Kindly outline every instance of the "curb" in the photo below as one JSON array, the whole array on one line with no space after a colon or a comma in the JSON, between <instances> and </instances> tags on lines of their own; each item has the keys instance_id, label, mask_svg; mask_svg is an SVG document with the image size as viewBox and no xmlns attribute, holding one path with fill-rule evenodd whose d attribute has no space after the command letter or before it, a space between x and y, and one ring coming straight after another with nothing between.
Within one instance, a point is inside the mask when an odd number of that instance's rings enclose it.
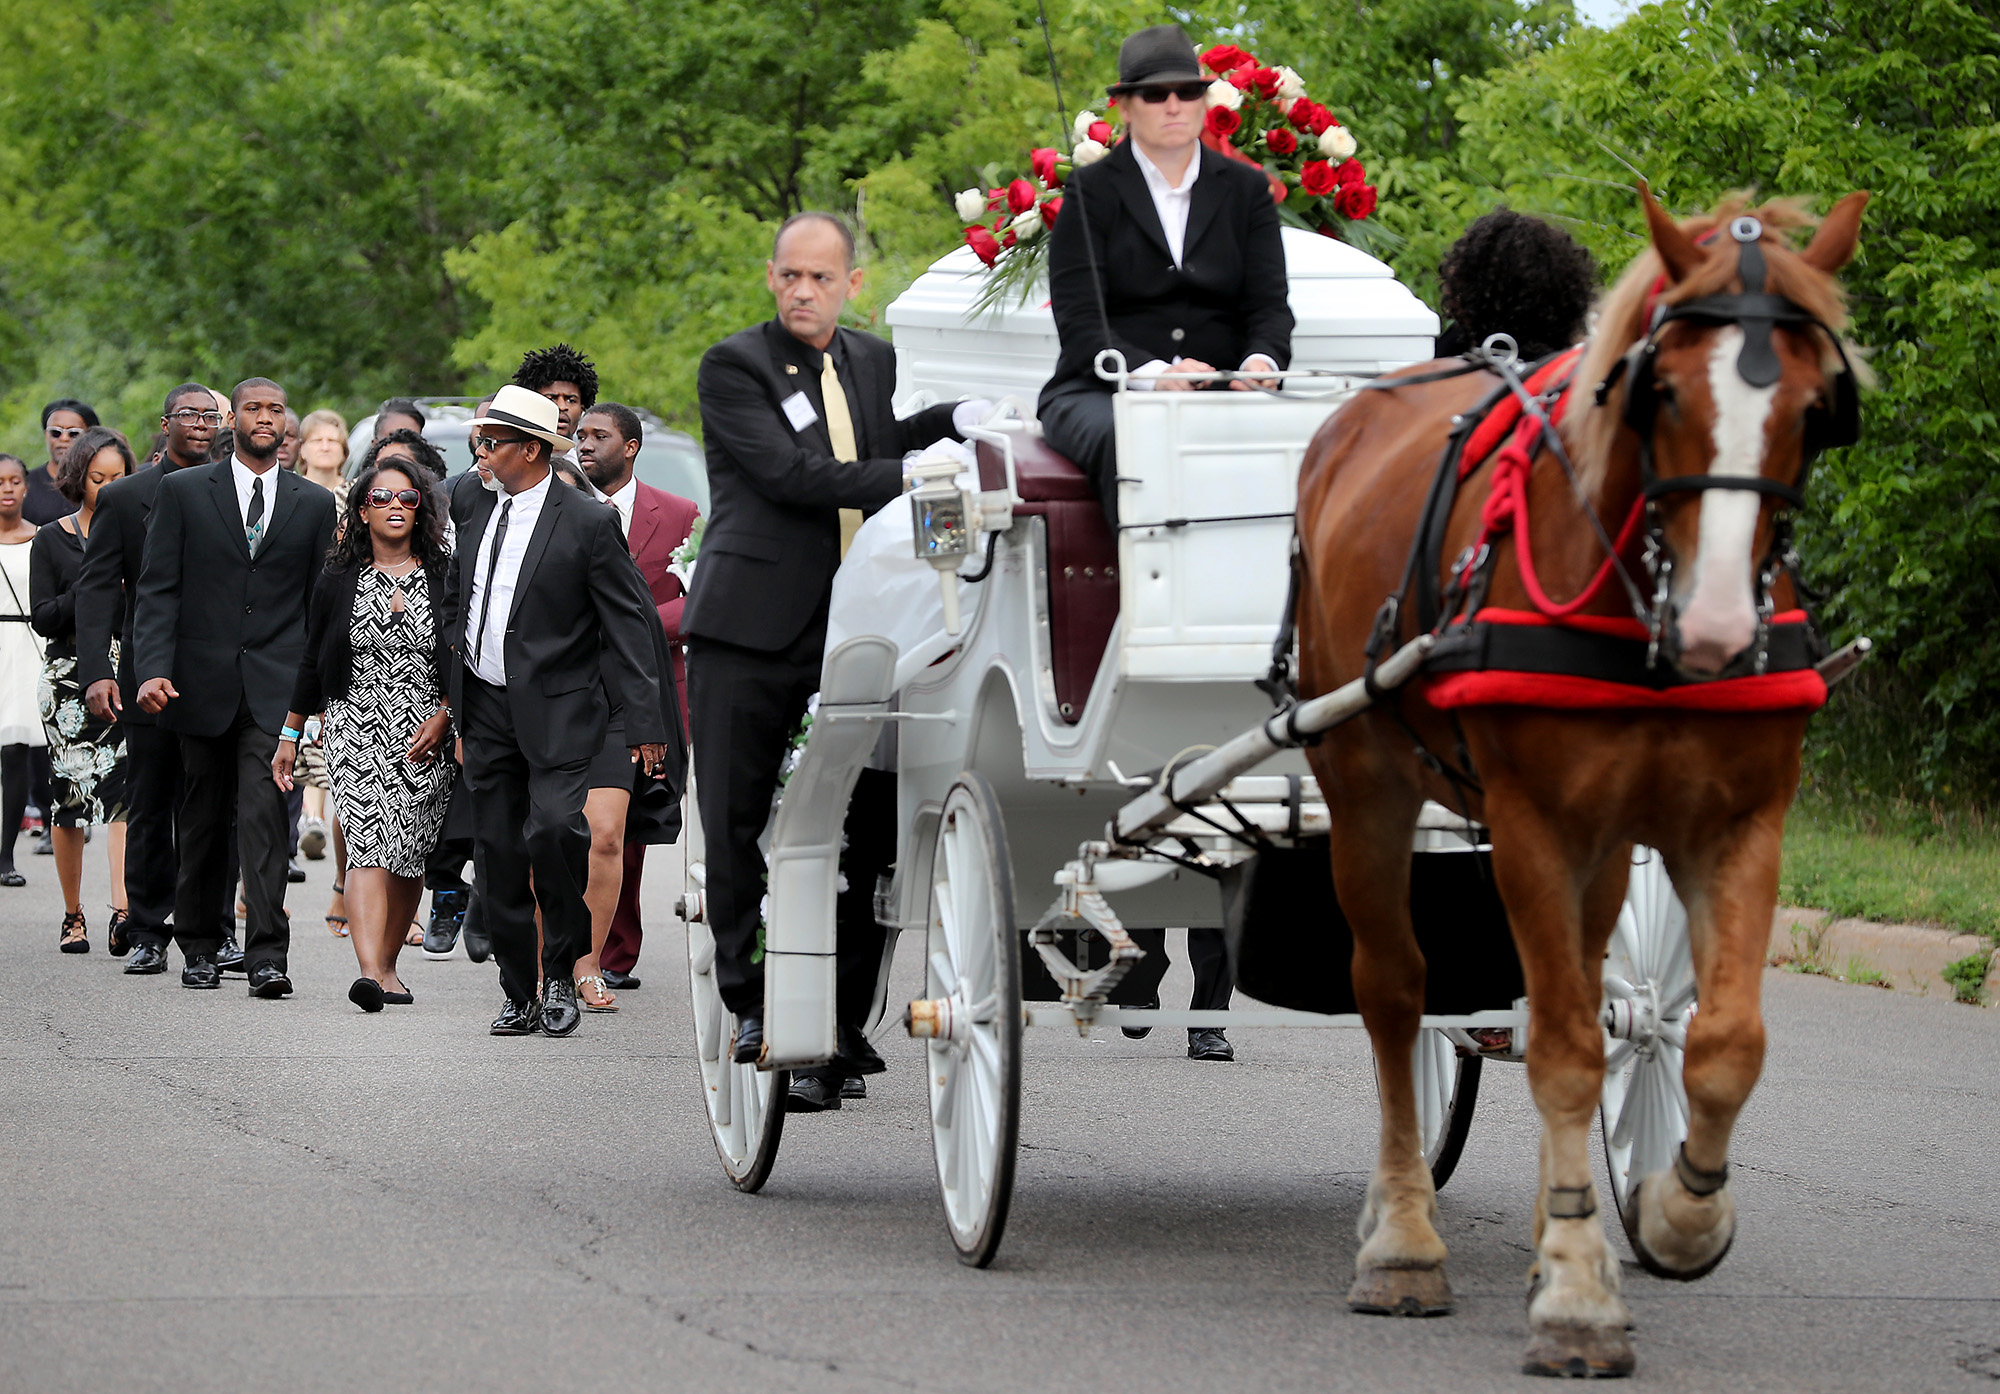
<instances>
[{"instance_id":1,"label":"curb","mask_svg":"<svg viewBox=\"0 0 2000 1394\"><path fill-rule=\"evenodd\" d=\"M1941 974L1946 966L1993 947L1985 937L1928 927L1832 917L1826 911L1780 906L1774 914L1767 959L1769 966L1795 965L1804 971L1890 988L1901 993L1953 1000L1954 990ZM1990 1006L2000 1001L2000 953L1995 953L1985 980L1985 1000Z\"/></svg>"}]
</instances>

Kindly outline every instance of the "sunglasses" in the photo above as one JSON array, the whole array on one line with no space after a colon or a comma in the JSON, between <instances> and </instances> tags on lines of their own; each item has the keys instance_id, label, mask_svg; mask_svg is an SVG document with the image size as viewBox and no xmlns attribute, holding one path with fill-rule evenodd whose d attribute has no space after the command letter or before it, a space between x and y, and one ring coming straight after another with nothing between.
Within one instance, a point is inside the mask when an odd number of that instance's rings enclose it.
<instances>
[{"instance_id":1,"label":"sunglasses","mask_svg":"<svg viewBox=\"0 0 2000 1394\"><path fill-rule=\"evenodd\" d=\"M213 410L205 412L189 408L176 411L170 414L168 418L185 426L191 426L197 424L206 424L212 427L219 427L223 419L222 413Z\"/></svg>"},{"instance_id":2,"label":"sunglasses","mask_svg":"<svg viewBox=\"0 0 2000 1394\"><path fill-rule=\"evenodd\" d=\"M483 435L475 435L472 439L472 444L475 455L485 455L490 454L505 446L527 443L526 438L500 438Z\"/></svg>"},{"instance_id":3,"label":"sunglasses","mask_svg":"<svg viewBox=\"0 0 2000 1394\"><path fill-rule=\"evenodd\" d=\"M394 490L384 487L376 487L369 490L367 500L371 506L385 507L392 503L399 503L406 507L415 508L421 501L422 495L417 488L409 488Z\"/></svg>"},{"instance_id":4,"label":"sunglasses","mask_svg":"<svg viewBox=\"0 0 2000 1394\"><path fill-rule=\"evenodd\" d=\"M1164 104L1170 97L1177 97L1186 104L1204 100L1209 89L1208 82L1192 82L1180 85L1144 87L1135 90L1135 94L1148 104Z\"/></svg>"},{"instance_id":5,"label":"sunglasses","mask_svg":"<svg viewBox=\"0 0 2000 1394\"><path fill-rule=\"evenodd\" d=\"M52 440L68 440L81 436L86 428L73 428L47 427L46 434Z\"/></svg>"}]
</instances>

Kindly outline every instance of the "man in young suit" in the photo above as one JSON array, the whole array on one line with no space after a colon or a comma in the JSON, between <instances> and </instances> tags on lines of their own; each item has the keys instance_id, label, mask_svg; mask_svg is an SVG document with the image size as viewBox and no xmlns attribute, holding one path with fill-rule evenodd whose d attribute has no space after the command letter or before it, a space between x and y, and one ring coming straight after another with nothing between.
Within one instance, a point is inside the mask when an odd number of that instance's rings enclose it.
<instances>
[{"instance_id":1,"label":"man in young suit","mask_svg":"<svg viewBox=\"0 0 2000 1394\"><path fill-rule=\"evenodd\" d=\"M322 568L337 518L332 494L276 464L289 410L283 388L267 378L239 382L230 400L235 422L232 458L171 474L162 481L146 539L134 619L136 703L179 737L184 789L177 832L176 934L187 957L181 980L189 988L218 988L220 936L202 913L229 892L229 830L235 821L247 915L243 961L251 996L276 1000L292 993L288 972L289 922L284 906L289 822L285 796L269 775L305 644L307 599Z\"/></svg>"},{"instance_id":2,"label":"man in young suit","mask_svg":"<svg viewBox=\"0 0 2000 1394\"><path fill-rule=\"evenodd\" d=\"M163 480L178 470L203 465L222 418L207 387L186 382L167 393L161 418L164 439L158 462L102 488L77 585L78 675L88 709L100 719L123 724L128 760L128 831L124 864L130 917L113 935L108 948L116 956L132 953L124 971L134 976L164 973L178 868L174 830L181 789L181 757L178 737L136 702L134 619L147 530ZM225 888L214 912L224 932L215 957L221 971L241 971L244 956L235 938L234 883ZM114 639L120 647L116 673L109 657Z\"/></svg>"},{"instance_id":3,"label":"man in young suit","mask_svg":"<svg viewBox=\"0 0 2000 1394\"><path fill-rule=\"evenodd\" d=\"M613 510L552 479L550 457L575 443L560 434L557 405L533 391L509 384L474 422L477 454L500 493L481 489L459 520L447 598L448 632L459 660L450 666L449 695L473 802L475 863L484 916L506 999L491 1034L566 1036L580 1020L572 970L590 945L590 915L584 900L590 838L583 811L592 763L605 743L609 713L604 674L611 671L624 698L625 726L633 760L653 775L666 769L668 740L647 590L626 548ZM542 949L537 963L535 906L540 905Z\"/></svg>"},{"instance_id":4,"label":"man in young suit","mask_svg":"<svg viewBox=\"0 0 2000 1394\"><path fill-rule=\"evenodd\" d=\"M620 403L606 402L585 409L577 427L577 459L586 476L618 511L629 549L654 601L672 656L675 697L686 729L685 671L681 627L685 599L680 578L670 570L673 551L686 541L700 512L695 502L640 482L633 471L643 442L643 425L635 412ZM640 982L633 973L643 940L639 896L647 841L633 837L624 843L618 904L599 961L603 982L609 990L638 989Z\"/></svg>"},{"instance_id":5,"label":"man in young suit","mask_svg":"<svg viewBox=\"0 0 2000 1394\"><path fill-rule=\"evenodd\" d=\"M1273 371L1287 367L1293 322L1278 217L1262 170L1200 146L1208 83L1189 40L1176 25L1161 25L1132 36L1121 46L1116 96L1130 135L1102 159L1072 174L1049 248L1051 307L1062 347L1058 364L1037 405L1046 442L1090 476L1115 531L1117 525L1112 385L1095 376L1095 359L1104 348L1120 350L1135 390L1190 390L1207 385L1187 378L1220 370ZM1253 383L1240 379L1230 386L1249 391Z\"/></svg>"},{"instance_id":6,"label":"man in young suit","mask_svg":"<svg viewBox=\"0 0 2000 1394\"><path fill-rule=\"evenodd\" d=\"M862 284L850 232L832 215L806 212L788 219L778 233L766 274L778 315L716 344L703 357L697 380L712 498L696 576L682 623L689 640L688 695L699 806L707 846L707 918L717 940L717 987L737 1022L734 1059L754 1063L763 1046L763 971L753 962L766 864L759 847L784 750L820 680L832 580L847 539L862 518L904 491L903 455L946 436L959 437L984 404L939 405L898 421L890 405L895 372L893 348L878 337L837 327L841 307ZM842 1080L884 1068L858 1028L880 966L881 932L871 915L840 920L838 949L840 1056L825 1070L794 1072L788 1110L838 1108Z\"/></svg>"}]
</instances>

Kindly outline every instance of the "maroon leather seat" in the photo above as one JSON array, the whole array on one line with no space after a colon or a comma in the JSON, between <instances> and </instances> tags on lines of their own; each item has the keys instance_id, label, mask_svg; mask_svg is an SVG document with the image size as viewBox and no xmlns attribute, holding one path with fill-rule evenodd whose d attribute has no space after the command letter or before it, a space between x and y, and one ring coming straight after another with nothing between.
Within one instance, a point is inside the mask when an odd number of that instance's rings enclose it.
<instances>
[{"instance_id":1,"label":"maroon leather seat","mask_svg":"<svg viewBox=\"0 0 2000 1394\"><path fill-rule=\"evenodd\" d=\"M1017 489L1023 501L1015 514L1043 517L1047 536L1048 598L1055 692L1062 719L1072 725L1080 719L1119 610L1116 544L1092 485L1080 468L1035 438L1016 437L1015 468ZM981 441L977 454L982 489L995 490L1006 488L1005 465L998 448Z\"/></svg>"}]
</instances>

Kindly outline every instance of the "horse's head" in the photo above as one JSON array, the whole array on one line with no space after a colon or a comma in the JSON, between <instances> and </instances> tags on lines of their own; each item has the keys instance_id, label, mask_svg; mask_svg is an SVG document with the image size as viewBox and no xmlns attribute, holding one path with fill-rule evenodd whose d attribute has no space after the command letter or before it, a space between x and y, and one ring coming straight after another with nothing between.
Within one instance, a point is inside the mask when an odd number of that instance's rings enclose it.
<instances>
[{"instance_id":1,"label":"horse's head","mask_svg":"<svg viewBox=\"0 0 2000 1394\"><path fill-rule=\"evenodd\" d=\"M1805 220L1792 205L1780 203L1745 212L1739 202L1683 225L1670 219L1641 186L1654 252L1639 259L1606 301L1597 331L1601 360L1623 356L1623 393L1606 394L1597 414L1616 418L1594 423L1608 459L1614 433L1636 436L1641 479L1654 530L1656 575L1663 581L1662 652L1688 676L1712 677L1725 671L1756 640L1780 512L1798 506L1810 459L1819 449L1853 439L1856 382L1838 335L1845 316L1834 274L1853 256L1866 192L1842 198L1802 252L1790 250L1780 232Z\"/></svg>"}]
</instances>

